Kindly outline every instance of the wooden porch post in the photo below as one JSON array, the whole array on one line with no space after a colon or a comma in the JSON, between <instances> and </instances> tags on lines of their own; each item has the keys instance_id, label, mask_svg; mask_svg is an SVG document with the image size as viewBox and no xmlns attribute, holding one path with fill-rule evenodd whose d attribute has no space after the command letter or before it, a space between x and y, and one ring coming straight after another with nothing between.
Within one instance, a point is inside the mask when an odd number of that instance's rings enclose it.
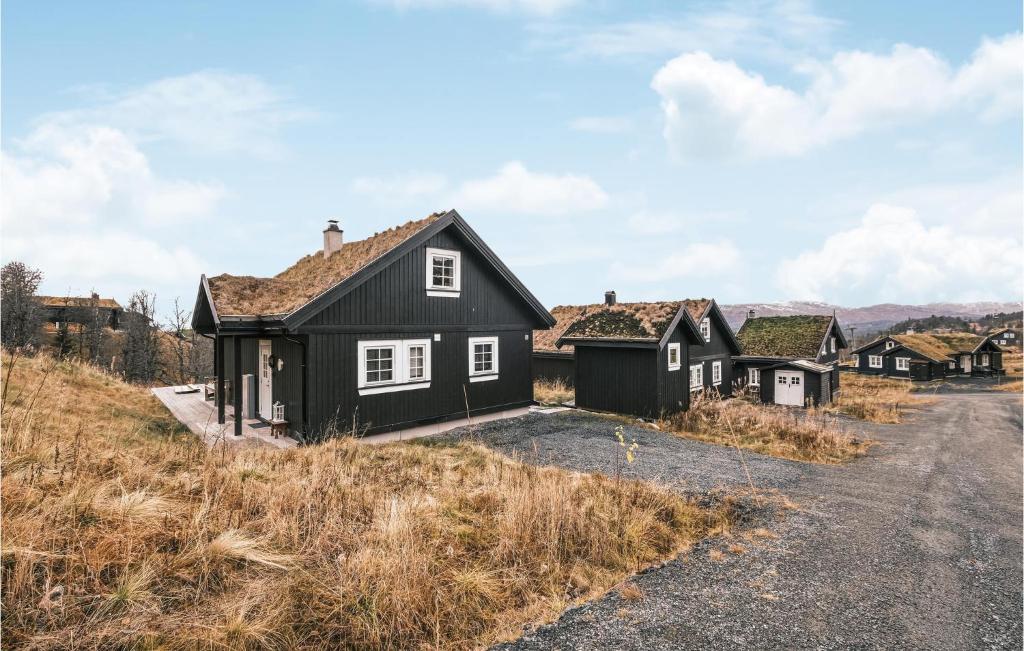
<instances>
[{"instance_id":1,"label":"wooden porch post","mask_svg":"<svg viewBox=\"0 0 1024 651\"><path fill-rule=\"evenodd\" d=\"M233 339L233 346L234 360L232 384L233 388L234 426L234 436L242 436L242 421L243 417L242 408L242 375L241 352L241 337L235 336Z\"/></svg>"},{"instance_id":2,"label":"wooden porch post","mask_svg":"<svg viewBox=\"0 0 1024 651\"><path fill-rule=\"evenodd\" d=\"M225 413L225 361L224 336L217 333L215 341L216 388L216 400L218 419L218 424L223 424L226 422Z\"/></svg>"}]
</instances>

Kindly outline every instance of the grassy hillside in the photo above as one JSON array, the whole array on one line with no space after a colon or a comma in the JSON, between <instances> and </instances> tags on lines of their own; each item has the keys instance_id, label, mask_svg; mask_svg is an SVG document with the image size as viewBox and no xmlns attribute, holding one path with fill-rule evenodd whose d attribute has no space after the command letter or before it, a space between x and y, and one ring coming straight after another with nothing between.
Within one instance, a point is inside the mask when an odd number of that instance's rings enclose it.
<instances>
[{"instance_id":1,"label":"grassy hillside","mask_svg":"<svg viewBox=\"0 0 1024 651\"><path fill-rule=\"evenodd\" d=\"M344 441L286 451L216 449L211 452L181 430L153 397L89 367L45 358L5 360L2 449L2 624L5 647L68 648L439 647L477 646L514 635L526 623L550 619L572 602L598 595L634 572L728 526L728 505L707 508L651 485L525 465L475 446L435 447L402 444L363 446Z\"/></svg>"}]
</instances>

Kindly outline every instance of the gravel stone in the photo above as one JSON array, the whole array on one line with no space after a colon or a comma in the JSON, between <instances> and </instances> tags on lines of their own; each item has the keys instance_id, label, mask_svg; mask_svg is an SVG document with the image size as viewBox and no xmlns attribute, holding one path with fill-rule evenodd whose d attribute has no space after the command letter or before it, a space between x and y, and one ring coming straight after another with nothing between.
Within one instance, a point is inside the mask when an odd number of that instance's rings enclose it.
<instances>
[{"instance_id":1,"label":"gravel stone","mask_svg":"<svg viewBox=\"0 0 1024 651\"><path fill-rule=\"evenodd\" d=\"M614 590L594 601L569 609L554 623L524 632L522 637L497 649L719 649L732 647L781 649L894 648L962 649L973 648L1020 649L1022 645L1022 425L1020 396L1001 392L938 392L938 400L899 425L878 425L843 419L844 429L879 441L864 458L837 467L788 461L745 452L757 489L776 489L800 506L784 513L752 513L748 526L768 527L777 537L743 542L745 553L729 553L730 539L708 539L677 558L630 579L645 595L640 601L623 601ZM616 421L583 412L572 411L549 415L537 414L455 430L432 442L474 440L530 463L609 473L614 469ZM736 449L681 439L670 434L624 424L625 436L640 443L637 461L624 468L623 475L658 482L688 494L747 486ZM712 560L711 549L725 554L720 560Z\"/></svg>"}]
</instances>

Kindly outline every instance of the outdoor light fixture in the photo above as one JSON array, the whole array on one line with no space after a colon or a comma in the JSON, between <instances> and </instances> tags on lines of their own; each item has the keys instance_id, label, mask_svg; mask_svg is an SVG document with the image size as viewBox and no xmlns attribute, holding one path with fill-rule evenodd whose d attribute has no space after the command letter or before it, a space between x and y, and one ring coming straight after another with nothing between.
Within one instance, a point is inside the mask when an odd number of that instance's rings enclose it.
<instances>
[{"instance_id":1,"label":"outdoor light fixture","mask_svg":"<svg viewBox=\"0 0 1024 651\"><path fill-rule=\"evenodd\" d=\"M284 366L284 360L281 358L277 358L276 361L276 368L279 372L283 370Z\"/></svg>"}]
</instances>

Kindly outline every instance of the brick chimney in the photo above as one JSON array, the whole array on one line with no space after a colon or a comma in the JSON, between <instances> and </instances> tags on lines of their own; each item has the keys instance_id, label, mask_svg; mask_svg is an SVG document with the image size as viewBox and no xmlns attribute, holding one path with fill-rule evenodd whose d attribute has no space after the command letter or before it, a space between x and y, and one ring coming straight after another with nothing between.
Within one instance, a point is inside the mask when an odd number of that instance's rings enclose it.
<instances>
[{"instance_id":1,"label":"brick chimney","mask_svg":"<svg viewBox=\"0 0 1024 651\"><path fill-rule=\"evenodd\" d=\"M747 319L751 319L755 318L755 310L751 309L749 309L747 315Z\"/></svg>"},{"instance_id":2,"label":"brick chimney","mask_svg":"<svg viewBox=\"0 0 1024 651\"><path fill-rule=\"evenodd\" d=\"M611 306L616 304L616 292L612 290L605 292L605 305Z\"/></svg>"},{"instance_id":3,"label":"brick chimney","mask_svg":"<svg viewBox=\"0 0 1024 651\"><path fill-rule=\"evenodd\" d=\"M338 251L342 248L343 240L343 231L339 229L337 220L328 220L328 226L323 232L323 249L324 259L328 258L334 253Z\"/></svg>"}]
</instances>

